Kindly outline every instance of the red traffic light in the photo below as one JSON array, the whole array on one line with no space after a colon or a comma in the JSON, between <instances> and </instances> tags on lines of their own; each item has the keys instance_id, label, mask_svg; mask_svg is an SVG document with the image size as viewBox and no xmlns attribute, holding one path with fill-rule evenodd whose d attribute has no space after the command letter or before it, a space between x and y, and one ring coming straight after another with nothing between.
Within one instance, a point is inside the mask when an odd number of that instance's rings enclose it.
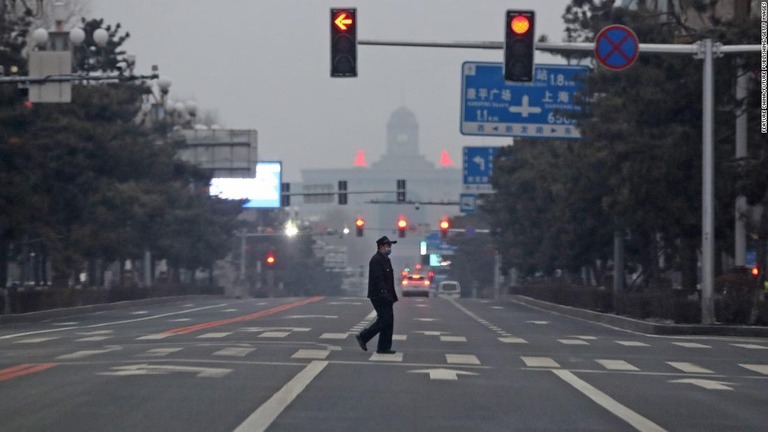
<instances>
[{"instance_id":1,"label":"red traffic light","mask_svg":"<svg viewBox=\"0 0 768 432\"><path fill-rule=\"evenodd\" d=\"M347 31L354 23L352 16L346 11L340 11L335 14L333 21L334 25L341 31Z\"/></svg>"},{"instance_id":2,"label":"red traffic light","mask_svg":"<svg viewBox=\"0 0 768 432\"><path fill-rule=\"evenodd\" d=\"M756 277L759 276L759 269L756 264L752 269L751 272L752 275Z\"/></svg>"},{"instance_id":3,"label":"red traffic light","mask_svg":"<svg viewBox=\"0 0 768 432\"><path fill-rule=\"evenodd\" d=\"M267 265L271 266L275 264L276 260L274 254L271 252L267 254L266 260L265 260Z\"/></svg>"},{"instance_id":4,"label":"red traffic light","mask_svg":"<svg viewBox=\"0 0 768 432\"><path fill-rule=\"evenodd\" d=\"M365 223L364 219L360 218L357 218L355 222L356 227L360 228L364 227Z\"/></svg>"},{"instance_id":5,"label":"red traffic light","mask_svg":"<svg viewBox=\"0 0 768 432\"><path fill-rule=\"evenodd\" d=\"M516 15L510 22L510 27L513 32L518 35L524 34L530 29L531 25L529 18L525 16L521 15Z\"/></svg>"},{"instance_id":6,"label":"red traffic light","mask_svg":"<svg viewBox=\"0 0 768 432\"><path fill-rule=\"evenodd\" d=\"M406 219L404 218L400 218L397 223L398 228L402 230L407 228L408 224Z\"/></svg>"},{"instance_id":7,"label":"red traffic light","mask_svg":"<svg viewBox=\"0 0 768 432\"><path fill-rule=\"evenodd\" d=\"M446 230L450 228L450 224L448 220L444 219L440 221L440 225L439 225L441 230Z\"/></svg>"}]
</instances>

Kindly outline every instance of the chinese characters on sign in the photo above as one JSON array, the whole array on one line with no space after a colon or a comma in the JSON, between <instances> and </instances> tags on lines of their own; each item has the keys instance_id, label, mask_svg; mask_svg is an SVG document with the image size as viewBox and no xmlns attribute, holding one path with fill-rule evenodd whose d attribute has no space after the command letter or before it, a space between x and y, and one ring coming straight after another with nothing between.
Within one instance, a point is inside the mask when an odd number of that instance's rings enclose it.
<instances>
[{"instance_id":1,"label":"chinese characters on sign","mask_svg":"<svg viewBox=\"0 0 768 432\"><path fill-rule=\"evenodd\" d=\"M580 134L573 120L563 114L581 112L581 107L576 102L575 98L582 86L580 78L586 76L589 68L582 66L552 65L536 65L533 81L529 83L509 82L504 81L501 63L465 62L463 66L462 93L461 133L467 135L498 136L507 136L531 138L556 138L579 139Z\"/></svg>"}]
</instances>

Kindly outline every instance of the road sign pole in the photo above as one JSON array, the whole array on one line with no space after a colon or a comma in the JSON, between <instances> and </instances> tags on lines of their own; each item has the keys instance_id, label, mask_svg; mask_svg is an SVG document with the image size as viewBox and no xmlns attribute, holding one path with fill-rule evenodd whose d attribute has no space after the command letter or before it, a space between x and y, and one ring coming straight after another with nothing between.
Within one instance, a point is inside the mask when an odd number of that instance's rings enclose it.
<instances>
[{"instance_id":1,"label":"road sign pole","mask_svg":"<svg viewBox=\"0 0 768 432\"><path fill-rule=\"evenodd\" d=\"M701 306L703 324L714 324L714 301L713 297L714 287L714 172L714 147L713 143L714 127L714 81L713 40L706 39L701 42L703 60L703 97L702 130L703 140L702 175L703 179L702 196L702 297Z\"/></svg>"}]
</instances>

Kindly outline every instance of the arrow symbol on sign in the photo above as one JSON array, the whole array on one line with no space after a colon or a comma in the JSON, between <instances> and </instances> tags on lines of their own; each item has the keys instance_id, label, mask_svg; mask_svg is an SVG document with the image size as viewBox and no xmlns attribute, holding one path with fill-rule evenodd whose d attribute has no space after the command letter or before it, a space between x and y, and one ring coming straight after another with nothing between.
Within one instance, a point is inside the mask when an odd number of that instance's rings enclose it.
<instances>
[{"instance_id":1,"label":"arrow symbol on sign","mask_svg":"<svg viewBox=\"0 0 768 432\"><path fill-rule=\"evenodd\" d=\"M668 382L675 383L686 383L695 385L705 389L712 390L733 390L733 388L727 385L733 385L733 383L714 381L715 380L697 379L681 379L679 380L673 380Z\"/></svg>"},{"instance_id":2,"label":"arrow symbol on sign","mask_svg":"<svg viewBox=\"0 0 768 432\"><path fill-rule=\"evenodd\" d=\"M522 96L522 101L521 106L511 106L508 108L511 113L519 113L523 117L528 117L528 115L532 113L534 114L538 114L542 112L542 108L537 106L529 106L529 100L530 100L528 95Z\"/></svg>"},{"instance_id":3,"label":"arrow symbol on sign","mask_svg":"<svg viewBox=\"0 0 768 432\"><path fill-rule=\"evenodd\" d=\"M484 158L481 156L477 156L472 159L472 160L479 165L480 165L480 169L481 171L485 171L485 158Z\"/></svg>"},{"instance_id":4,"label":"arrow symbol on sign","mask_svg":"<svg viewBox=\"0 0 768 432\"><path fill-rule=\"evenodd\" d=\"M457 380L459 375L477 375L476 373L440 368L431 369L415 370L409 371L409 373L428 373L431 380Z\"/></svg>"},{"instance_id":5,"label":"arrow symbol on sign","mask_svg":"<svg viewBox=\"0 0 768 432\"><path fill-rule=\"evenodd\" d=\"M346 30L348 29L347 25L351 25L353 21L352 20L346 13L342 13L337 16L337 17L335 21L334 21L337 27L341 30Z\"/></svg>"}]
</instances>

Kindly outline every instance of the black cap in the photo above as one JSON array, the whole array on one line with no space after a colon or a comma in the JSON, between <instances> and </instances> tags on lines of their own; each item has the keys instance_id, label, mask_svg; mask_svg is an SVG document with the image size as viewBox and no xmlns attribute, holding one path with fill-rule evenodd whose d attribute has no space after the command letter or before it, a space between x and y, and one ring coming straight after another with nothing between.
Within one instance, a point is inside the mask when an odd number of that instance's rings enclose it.
<instances>
[{"instance_id":1,"label":"black cap","mask_svg":"<svg viewBox=\"0 0 768 432\"><path fill-rule=\"evenodd\" d=\"M398 242L396 241L392 241L386 236L384 236L375 241L378 246L380 246L384 244L394 244Z\"/></svg>"}]
</instances>

